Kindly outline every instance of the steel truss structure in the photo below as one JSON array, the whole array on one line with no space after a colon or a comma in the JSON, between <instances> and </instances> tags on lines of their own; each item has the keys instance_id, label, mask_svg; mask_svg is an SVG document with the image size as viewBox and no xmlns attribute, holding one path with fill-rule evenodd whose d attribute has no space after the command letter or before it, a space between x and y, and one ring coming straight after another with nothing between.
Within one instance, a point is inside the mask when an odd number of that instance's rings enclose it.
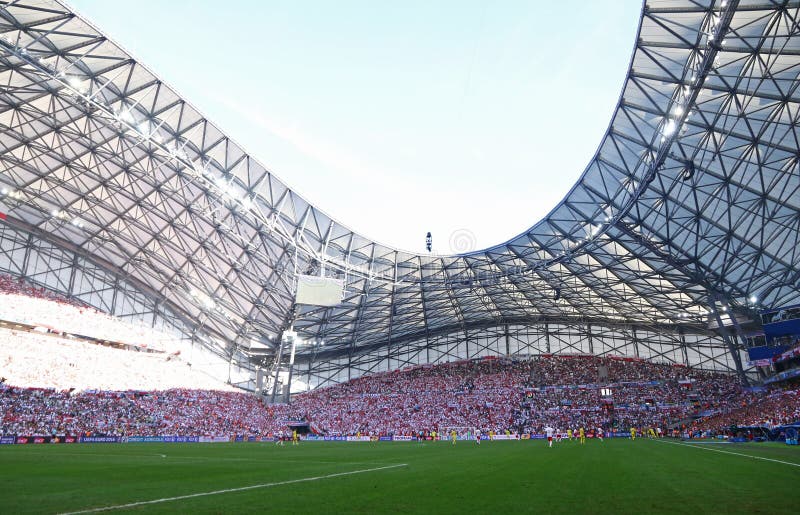
<instances>
[{"instance_id":1,"label":"steel truss structure","mask_svg":"<svg viewBox=\"0 0 800 515\"><path fill-rule=\"evenodd\" d=\"M297 368L311 386L371 371L492 353L536 353L548 350L605 353L639 354L692 365L741 370L742 329L759 305L776 306L800 302L800 182L798 140L800 49L800 1L653 0L645 2L628 74L609 128L582 177L550 214L523 234L492 248L455 256L416 255L359 236L304 200L244 151L159 78L91 24L56 0L0 1L0 212L4 212L1 267L116 314L135 315L140 308L115 299L137 298L151 316L202 342L228 361L252 367L264 366L274 353L251 353L254 340L273 350L289 325L312 344L298 349ZM346 293L337 307L293 306L296 273L311 272L345 279Z\"/></svg>"}]
</instances>

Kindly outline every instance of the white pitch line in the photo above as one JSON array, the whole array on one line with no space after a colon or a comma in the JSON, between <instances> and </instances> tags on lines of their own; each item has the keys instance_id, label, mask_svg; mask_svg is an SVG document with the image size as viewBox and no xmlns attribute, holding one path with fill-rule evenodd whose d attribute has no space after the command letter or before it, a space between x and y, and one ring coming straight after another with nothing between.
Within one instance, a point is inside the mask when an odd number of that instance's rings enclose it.
<instances>
[{"instance_id":1,"label":"white pitch line","mask_svg":"<svg viewBox=\"0 0 800 515\"><path fill-rule=\"evenodd\" d=\"M800 464L791 462L757 456L718 449L698 446L687 443L683 443L658 440L653 440L659 443L665 443L709 451L722 453L741 456L761 460L774 462L797 467L800 467Z\"/></svg>"},{"instance_id":2,"label":"white pitch line","mask_svg":"<svg viewBox=\"0 0 800 515\"><path fill-rule=\"evenodd\" d=\"M135 502L126 504L108 506L77 511L60 513L59 515L77 515L81 514L101 512L167 502L214 495L271 487L303 482L307 482L331 478L383 470L408 466L408 464L395 464L381 467L329 474L328 475L296 479L277 482L260 484L241 487L205 492L152 500Z\"/></svg>"},{"instance_id":3,"label":"white pitch line","mask_svg":"<svg viewBox=\"0 0 800 515\"><path fill-rule=\"evenodd\" d=\"M295 460L285 459L268 459L224 457L168 455L164 454L111 454L85 453L79 453L49 452L46 457L60 457L69 456L90 457L137 458L169 458L170 461L179 460L190 460L213 461L218 462L222 461L247 462L270 463L310 463L329 464L352 465L383 465L379 462L345 462L330 460L307 460L299 459Z\"/></svg>"},{"instance_id":4,"label":"white pitch line","mask_svg":"<svg viewBox=\"0 0 800 515\"><path fill-rule=\"evenodd\" d=\"M107 454L85 453L63 453L51 452L44 456L47 457L62 457L66 456L95 457L134 458L153 458L158 457L165 458L168 456L164 454Z\"/></svg>"}]
</instances>

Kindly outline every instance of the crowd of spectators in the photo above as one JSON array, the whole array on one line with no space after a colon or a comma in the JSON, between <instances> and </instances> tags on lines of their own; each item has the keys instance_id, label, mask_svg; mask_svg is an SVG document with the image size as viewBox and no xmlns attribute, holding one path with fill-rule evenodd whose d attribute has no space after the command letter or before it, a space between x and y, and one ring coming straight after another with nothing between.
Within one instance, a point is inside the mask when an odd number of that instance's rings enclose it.
<instances>
[{"instance_id":1,"label":"crowd of spectators","mask_svg":"<svg viewBox=\"0 0 800 515\"><path fill-rule=\"evenodd\" d=\"M62 390L127 390L131 389L150 390L155 389L162 390L185 387L197 389L231 389L218 380L200 372L174 354L140 352L93 344L78 339L63 337L50 333L40 333L0 327L0 376L5 377L8 384Z\"/></svg>"},{"instance_id":2,"label":"crowd of spectators","mask_svg":"<svg viewBox=\"0 0 800 515\"><path fill-rule=\"evenodd\" d=\"M336 434L383 434L390 433L407 434L421 430L435 430L448 427L470 427L496 431L539 432L547 425L561 429L586 427L623 430L632 427L663 427L689 418L703 409L714 409L722 402L741 393L733 376L632 359L581 356L545 356L522 360L492 359L459 362L366 376L343 384L316 390L295 398L293 406L323 431Z\"/></svg>"},{"instance_id":3,"label":"crowd of spectators","mask_svg":"<svg viewBox=\"0 0 800 515\"><path fill-rule=\"evenodd\" d=\"M104 340L141 348L173 353L185 350L184 345L175 336L153 329L148 323L130 323L87 306L75 299L69 299L59 294L31 284L19 278L15 278L5 274L0 274L0 320L49 330L53 332L74 335L89 336L97 340Z\"/></svg>"},{"instance_id":4,"label":"crowd of spectators","mask_svg":"<svg viewBox=\"0 0 800 515\"><path fill-rule=\"evenodd\" d=\"M275 416L252 394L225 391L176 389L161 391L98 392L89 391L77 393L49 389L21 388L0 384L0 433L8 435L138 436L180 435L192 436L244 434L255 435L278 430Z\"/></svg>"},{"instance_id":5,"label":"crowd of spectators","mask_svg":"<svg viewBox=\"0 0 800 515\"><path fill-rule=\"evenodd\" d=\"M13 277L7 274L0 273L0 295L18 295L36 299L48 300L62 304L66 304L81 307L83 307L83 304L73 299L69 299L62 295L44 288L33 285L27 282L21 277Z\"/></svg>"},{"instance_id":6,"label":"crowd of spectators","mask_svg":"<svg viewBox=\"0 0 800 515\"><path fill-rule=\"evenodd\" d=\"M792 397L794 404L786 402L788 394L773 398L742 391L732 376L643 361L585 356L546 356L529 359L487 359L449 363L371 375L297 395L290 405L265 406L253 394L197 388L149 389L118 391L74 391L13 386L10 381L0 385L0 431L7 434L173 435L272 435L287 430L287 420L303 420L316 430L326 434L399 435L457 427L499 432L540 432L547 425L563 430L581 427L625 431L632 427L667 427L703 412L724 412L735 418L743 402L753 405L752 416L787 419L797 416L797 396Z\"/></svg>"},{"instance_id":7,"label":"crowd of spectators","mask_svg":"<svg viewBox=\"0 0 800 515\"><path fill-rule=\"evenodd\" d=\"M738 425L779 425L800 420L800 389L767 393L741 390L734 376L630 358L583 355L536 356L528 358L488 358L422 366L365 376L347 382L296 395L291 405L264 406L253 394L242 393L187 366L177 352L133 352L164 347L151 329L132 325L21 280L0 273L0 319L12 323L0 329L0 430L5 434L197 435L272 434L286 430L288 420L305 420L314 430L328 434L409 434L457 427L499 432L541 432L546 425L563 430L581 427L623 431L633 427L668 427L678 425L707 430ZM134 345L127 350L96 345L74 338L72 333ZM16 322L39 329L31 331L11 329Z\"/></svg>"},{"instance_id":8,"label":"crowd of spectators","mask_svg":"<svg viewBox=\"0 0 800 515\"><path fill-rule=\"evenodd\" d=\"M740 427L757 426L769 428L790 424L800 423L800 389L775 389L768 393L750 393L741 396L724 409L700 420L692 425L695 430L704 431L723 431L736 426Z\"/></svg>"}]
</instances>

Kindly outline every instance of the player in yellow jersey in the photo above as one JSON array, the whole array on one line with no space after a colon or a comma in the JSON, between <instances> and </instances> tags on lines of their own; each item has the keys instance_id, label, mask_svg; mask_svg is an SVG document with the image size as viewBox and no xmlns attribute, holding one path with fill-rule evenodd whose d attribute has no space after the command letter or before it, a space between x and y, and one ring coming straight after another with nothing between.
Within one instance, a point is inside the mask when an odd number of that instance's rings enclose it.
<instances>
[{"instance_id":1,"label":"player in yellow jersey","mask_svg":"<svg viewBox=\"0 0 800 515\"><path fill-rule=\"evenodd\" d=\"M585 431L583 427L580 427L578 431L580 443L583 444L585 444Z\"/></svg>"},{"instance_id":2,"label":"player in yellow jersey","mask_svg":"<svg viewBox=\"0 0 800 515\"><path fill-rule=\"evenodd\" d=\"M450 434L452 445L456 445L457 437L457 433L455 429L453 429Z\"/></svg>"},{"instance_id":3,"label":"player in yellow jersey","mask_svg":"<svg viewBox=\"0 0 800 515\"><path fill-rule=\"evenodd\" d=\"M493 441L494 439L494 430L491 430L490 428L488 435L489 433L489 441Z\"/></svg>"},{"instance_id":4,"label":"player in yellow jersey","mask_svg":"<svg viewBox=\"0 0 800 515\"><path fill-rule=\"evenodd\" d=\"M572 429L567 429L567 436L570 442L571 441L573 440L573 433Z\"/></svg>"},{"instance_id":5,"label":"player in yellow jersey","mask_svg":"<svg viewBox=\"0 0 800 515\"><path fill-rule=\"evenodd\" d=\"M292 445L298 445L299 443L299 438L296 428L292 433Z\"/></svg>"},{"instance_id":6,"label":"player in yellow jersey","mask_svg":"<svg viewBox=\"0 0 800 515\"><path fill-rule=\"evenodd\" d=\"M630 432L631 436L631 440L635 440L636 436L636 429L633 427L631 427Z\"/></svg>"}]
</instances>

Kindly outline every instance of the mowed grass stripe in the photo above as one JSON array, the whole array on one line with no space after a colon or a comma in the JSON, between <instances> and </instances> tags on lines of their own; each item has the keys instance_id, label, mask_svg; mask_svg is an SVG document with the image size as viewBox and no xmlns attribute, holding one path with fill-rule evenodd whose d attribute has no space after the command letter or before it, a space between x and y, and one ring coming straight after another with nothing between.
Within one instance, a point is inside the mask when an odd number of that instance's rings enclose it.
<instances>
[{"instance_id":1,"label":"mowed grass stripe","mask_svg":"<svg viewBox=\"0 0 800 515\"><path fill-rule=\"evenodd\" d=\"M402 463L408 467L308 482L287 483L277 488L234 491L221 495L182 498L173 502L132 506L118 511L141 513L302 513L477 513L657 513L795 513L800 468L717 453L701 453L682 445L658 445L644 441L617 440L560 443L549 449L543 441L460 443L361 443L307 442L297 447L248 444L142 444L87 446L69 450L113 455L103 460L55 454L62 446L7 446L0 449L0 513L50 513L80 511L90 507L115 506L139 502L320 476ZM749 447L746 452L789 462L800 462L800 449L785 446ZM116 453L179 456L198 459L114 459ZM352 466L360 461L379 465Z\"/></svg>"},{"instance_id":2,"label":"mowed grass stripe","mask_svg":"<svg viewBox=\"0 0 800 515\"><path fill-rule=\"evenodd\" d=\"M759 460L767 461L796 467L800 467L800 463L791 462L760 456L742 453L717 448L707 447L708 444L693 444L689 442L679 442L659 440L652 440L658 443L677 445L708 451L716 452Z\"/></svg>"},{"instance_id":3,"label":"mowed grass stripe","mask_svg":"<svg viewBox=\"0 0 800 515\"><path fill-rule=\"evenodd\" d=\"M372 472L407 466L407 464L397 464L380 467L336 473L321 476L295 479L277 482L252 485L242 487L190 494L179 496L143 501L139 501L121 505L115 505L70 512L66 512L59 515L75 515L116 510L136 507L140 506L170 502L208 496L224 494L271 487L304 482L317 481L332 478Z\"/></svg>"}]
</instances>

